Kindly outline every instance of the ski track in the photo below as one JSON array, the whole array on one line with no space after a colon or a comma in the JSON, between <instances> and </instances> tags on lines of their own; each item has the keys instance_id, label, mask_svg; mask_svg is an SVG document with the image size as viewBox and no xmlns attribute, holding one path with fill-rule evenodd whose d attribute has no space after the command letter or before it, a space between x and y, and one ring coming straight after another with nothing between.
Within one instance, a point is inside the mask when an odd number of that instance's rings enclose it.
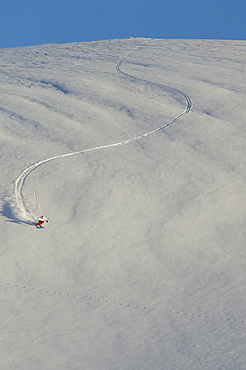
<instances>
[{"instance_id":1,"label":"ski track","mask_svg":"<svg viewBox=\"0 0 246 370\"><path fill-rule=\"evenodd\" d=\"M192 103L190 97L184 92L174 88L164 85L160 85L161 87L170 92L175 93L182 95L186 102L185 110L173 119L167 123L158 128L144 134L122 141L115 143L91 148L70 153L54 156L37 162L24 169L20 175L15 181L14 186L14 196L17 208L20 212L23 218L28 221L35 221L35 218L25 204L23 193L23 187L26 179L29 174L34 170L40 166L50 161L58 159L77 155L103 149L110 148L131 143L139 140L154 134L164 129L177 121L190 112L192 107ZM129 56L144 45L141 44L127 54L117 63L115 67L118 72L122 75L137 81L145 82L149 82L130 75L122 71L120 67ZM35 194L36 200L38 196Z\"/></svg>"},{"instance_id":2,"label":"ski track","mask_svg":"<svg viewBox=\"0 0 246 370\"><path fill-rule=\"evenodd\" d=\"M245 323L245 320L236 318L219 316L216 316L201 314L175 310L152 307L142 306L140 305L114 301L109 300L104 298L100 298L85 296L73 295L75 294L53 291L44 289L40 289L17 284L13 284L0 281L0 284L3 285L15 288L25 289L27 291L32 291L38 293L49 294L55 296L61 296L67 298L78 300L82 300L95 301L109 304L135 308L136 309L149 311L162 312L174 314L181 315L191 318L210 319L223 320L232 322Z\"/></svg>"},{"instance_id":3,"label":"ski track","mask_svg":"<svg viewBox=\"0 0 246 370\"><path fill-rule=\"evenodd\" d=\"M159 85L167 91L181 95L185 99L186 103L184 111L167 123L147 133L119 142L91 148L70 153L54 156L37 162L26 168L15 181L14 193L16 204L22 215L28 221L35 219L30 210L26 207L23 192L23 186L28 175L38 167L53 160L77 155L90 152L132 143L161 131L179 120L190 112L192 108L192 103L190 97L183 91L164 85ZM224 317L193 313L184 312L175 310L170 310L161 308L141 306L141 305L112 301L107 299L76 295L29 287L17 284L5 283L0 281L0 284L7 286L29 290L40 293L44 293L56 296L64 296L68 298L79 300L88 300L134 308L136 309L160 312L163 312L182 315L190 318L211 319L224 320L232 322L244 323L245 321L241 319L229 317ZM134 80L152 84L154 84L146 80L141 79L123 72L120 67L132 53L144 46L145 45L140 45L126 55L116 64L115 68L121 75ZM34 196L39 209L36 191L34 191Z\"/></svg>"}]
</instances>

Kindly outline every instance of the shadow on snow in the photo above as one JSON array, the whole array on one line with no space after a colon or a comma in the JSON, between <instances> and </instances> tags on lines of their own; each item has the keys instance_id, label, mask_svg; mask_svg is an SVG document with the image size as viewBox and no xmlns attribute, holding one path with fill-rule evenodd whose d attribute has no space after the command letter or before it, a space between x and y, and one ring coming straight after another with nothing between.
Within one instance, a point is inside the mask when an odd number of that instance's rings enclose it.
<instances>
[{"instance_id":1,"label":"shadow on snow","mask_svg":"<svg viewBox=\"0 0 246 370\"><path fill-rule=\"evenodd\" d=\"M0 215L1 214L6 218L7 218L6 222L9 222L19 224L34 225L35 223L29 220L23 220L15 216L11 206L9 202L5 202L3 206L2 211L0 211Z\"/></svg>"}]
</instances>

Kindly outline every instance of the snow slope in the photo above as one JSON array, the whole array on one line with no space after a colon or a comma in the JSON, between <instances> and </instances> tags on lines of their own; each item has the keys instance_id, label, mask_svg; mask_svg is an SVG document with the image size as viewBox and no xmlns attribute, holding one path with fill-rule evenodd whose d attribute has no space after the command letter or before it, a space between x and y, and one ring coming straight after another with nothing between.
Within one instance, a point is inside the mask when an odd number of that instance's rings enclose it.
<instances>
[{"instance_id":1,"label":"snow slope","mask_svg":"<svg viewBox=\"0 0 246 370\"><path fill-rule=\"evenodd\" d=\"M159 40L130 38L95 42L7 49L1 50L0 167L1 215L0 220L1 248L0 271L1 313L0 336L1 370L24 369L30 370L121 369L125 370L176 369L245 369L245 236L246 216L244 204L246 200L245 141L245 41ZM45 229L37 230L32 223L42 213L51 220Z\"/></svg>"}]
</instances>

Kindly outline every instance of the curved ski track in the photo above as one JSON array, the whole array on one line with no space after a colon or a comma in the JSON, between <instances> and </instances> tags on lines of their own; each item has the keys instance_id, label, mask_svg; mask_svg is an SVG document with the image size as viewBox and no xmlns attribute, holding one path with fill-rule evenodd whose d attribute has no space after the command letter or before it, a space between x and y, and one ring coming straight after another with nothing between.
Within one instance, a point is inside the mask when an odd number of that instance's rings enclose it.
<instances>
[{"instance_id":1,"label":"curved ski track","mask_svg":"<svg viewBox=\"0 0 246 370\"><path fill-rule=\"evenodd\" d=\"M176 89L165 85L160 85L161 87L170 92L177 93L184 97L186 102L185 110L173 119L167 123L158 128L146 133L126 140L111 144L100 146L78 151L60 155L54 156L34 163L22 171L19 177L15 180L14 187L14 194L15 200L17 207L21 213L23 218L28 221L35 221L35 218L25 204L23 193L23 187L26 179L29 174L38 167L50 161L66 157L73 156L89 152L113 147L128 144L144 138L160 131L174 123L189 113L192 107L192 102L188 95L182 91ZM129 78L140 81L145 82L145 81L136 77L130 75L124 72L120 68L121 66L128 57L137 50L144 45L140 45L120 59L120 60L115 67L118 72L123 75Z\"/></svg>"}]
</instances>

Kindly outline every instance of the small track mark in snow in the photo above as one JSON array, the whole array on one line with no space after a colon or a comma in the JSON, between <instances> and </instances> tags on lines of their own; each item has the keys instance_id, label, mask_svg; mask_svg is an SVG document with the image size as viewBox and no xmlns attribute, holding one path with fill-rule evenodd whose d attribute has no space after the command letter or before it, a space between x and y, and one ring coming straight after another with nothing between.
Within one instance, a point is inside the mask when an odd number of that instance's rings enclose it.
<instances>
[{"instance_id":1,"label":"small track mark in snow","mask_svg":"<svg viewBox=\"0 0 246 370\"><path fill-rule=\"evenodd\" d=\"M82 296L73 295L65 293L59 292L53 292L49 290L38 289L36 288L15 284L0 282L0 284L11 287L24 289L28 289L31 291L39 293L44 293L49 294L55 296L63 296L72 299L89 300L105 302L111 304L118 304L121 306L131 307L143 310L164 312L173 314L177 314L190 317L191 318L214 319L219 320L232 321L240 323L244 323L246 321L245 320L234 318L229 317L229 318L220 317L205 315L198 314L185 312L170 310L166 310L162 308L159 308L159 309L155 307L149 308L146 306L142 306L130 304L123 303L123 302L119 303L115 301L111 301L107 299L97 298Z\"/></svg>"}]
</instances>

